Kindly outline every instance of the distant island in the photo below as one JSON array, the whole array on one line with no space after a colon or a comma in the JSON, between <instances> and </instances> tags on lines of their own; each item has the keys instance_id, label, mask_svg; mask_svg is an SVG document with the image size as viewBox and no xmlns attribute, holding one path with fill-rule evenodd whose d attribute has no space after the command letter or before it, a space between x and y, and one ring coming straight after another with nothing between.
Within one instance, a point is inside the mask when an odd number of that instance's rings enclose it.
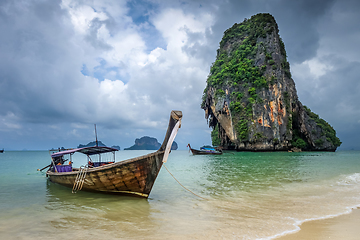
<instances>
[{"instance_id":1,"label":"distant island","mask_svg":"<svg viewBox=\"0 0 360 240\"><path fill-rule=\"evenodd\" d=\"M144 136L139 139L137 138L134 145L128 148L124 148L124 150L158 150L161 146L161 145L157 140L157 139L152 137L146 136ZM177 150L178 146L176 142L174 141L172 145L171 150Z\"/></svg>"},{"instance_id":2,"label":"distant island","mask_svg":"<svg viewBox=\"0 0 360 240\"><path fill-rule=\"evenodd\" d=\"M50 151L63 151L68 150L63 147L60 147L58 148L55 149L55 148L50 149ZM22 151L27 151L27 149L23 149Z\"/></svg>"},{"instance_id":3,"label":"distant island","mask_svg":"<svg viewBox=\"0 0 360 240\"><path fill-rule=\"evenodd\" d=\"M139 139L137 138L134 145L128 148L124 148L124 150L157 150L161 147L161 143L159 143L157 139L152 137L146 136L144 136ZM80 143L76 148L80 148L96 146L96 141L92 141L85 145ZM177 150L178 146L175 140L172 144L171 150ZM51 149L51 151L62 151L67 150L63 147L55 149ZM100 141L98 141L98 146L101 146L106 147L106 145ZM114 145L110 147L115 149L120 150L120 146Z\"/></svg>"},{"instance_id":4,"label":"distant island","mask_svg":"<svg viewBox=\"0 0 360 240\"><path fill-rule=\"evenodd\" d=\"M92 141L85 145L81 144L78 145L78 149L79 148L89 147L96 146L96 141ZM98 146L107 146L104 144L100 141L98 141ZM119 146L118 146L115 145L110 147L120 150L120 146Z\"/></svg>"}]
</instances>

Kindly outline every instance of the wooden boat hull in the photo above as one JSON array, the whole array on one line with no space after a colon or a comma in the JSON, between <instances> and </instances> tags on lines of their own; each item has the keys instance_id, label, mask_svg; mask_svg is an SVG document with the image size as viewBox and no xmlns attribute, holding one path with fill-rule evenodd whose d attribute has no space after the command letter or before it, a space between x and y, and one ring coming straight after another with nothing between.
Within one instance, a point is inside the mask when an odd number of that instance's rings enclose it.
<instances>
[{"instance_id":1,"label":"wooden boat hull","mask_svg":"<svg viewBox=\"0 0 360 240\"><path fill-rule=\"evenodd\" d=\"M88 168L81 190L86 191L120 194L137 196L147 198L149 195L162 165L165 162L170 151L171 146L181 122L182 115L182 111L172 111L167 131L162 145L159 150L153 153L119 162L112 163L97 167L92 168ZM68 187L73 188L80 169L73 169L73 172L54 172L50 170L47 171L47 176L50 181Z\"/></svg>"},{"instance_id":2,"label":"wooden boat hull","mask_svg":"<svg viewBox=\"0 0 360 240\"><path fill-rule=\"evenodd\" d=\"M220 155L223 153L221 152L212 152L202 151L194 149L190 149L193 155Z\"/></svg>"},{"instance_id":3,"label":"wooden boat hull","mask_svg":"<svg viewBox=\"0 0 360 240\"><path fill-rule=\"evenodd\" d=\"M189 144L188 143L187 148L188 146L193 155L221 155L222 153L222 151L213 151L199 150L191 148L191 145Z\"/></svg>"},{"instance_id":4,"label":"wooden boat hull","mask_svg":"<svg viewBox=\"0 0 360 240\"><path fill-rule=\"evenodd\" d=\"M148 197L162 165L162 163L164 152L157 152L140 157L131 159L124 161L110 164L91 169L91 168L88 169L82 189L84 191L90 191L129 195L127 194L136 195L142 197ZM50 181L71 188L74 186L75 181L78 171L71 172L48 172L47 174Z\"/></svg>"}]
</instances>

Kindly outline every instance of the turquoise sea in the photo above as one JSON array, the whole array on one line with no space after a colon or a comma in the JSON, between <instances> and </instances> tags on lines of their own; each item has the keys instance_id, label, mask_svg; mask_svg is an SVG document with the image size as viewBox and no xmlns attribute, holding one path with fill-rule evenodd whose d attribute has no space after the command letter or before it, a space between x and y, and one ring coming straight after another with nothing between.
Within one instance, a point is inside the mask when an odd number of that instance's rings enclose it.
<instances>
[{"instance_id":1,"label":"turquoise sea","mask_svg":"<svg viewBox=\"0 0 360 240\"><path fill-rule=\"evenodd\" d=\"M36 170L50 164L50 157L48 151L6 151L0 155L0 239L166 239L273 239L284 234L298 230L301 223L308 220L326 218L348 213L352 209L360 206L360 152L354 151L289 153L285 152L266 152L262 153L242 152L227 152L219 156L193 156L187 151L171 151L166 166L181 184L203 198L197 197L180 186L166 170L162 168L149 198L145 199L81 192L73 194L70 189L49 182L44 173ZM149 153L149 151L118 151L117 161ZM79 166L85 163L85 156L78 155L74 160L74 165Z\"/></svg>"}]
</instances>

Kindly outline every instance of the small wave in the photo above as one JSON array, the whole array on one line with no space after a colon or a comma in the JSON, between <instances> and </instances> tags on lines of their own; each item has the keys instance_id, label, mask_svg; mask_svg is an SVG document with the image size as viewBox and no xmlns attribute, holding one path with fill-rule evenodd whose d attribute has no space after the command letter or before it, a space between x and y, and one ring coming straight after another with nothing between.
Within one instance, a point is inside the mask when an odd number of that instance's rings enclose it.
<instances>
[{"instance_id":1,"label":"small wave","mask_svg":"<svg viewBox=\"0 0 360 240\"><path fill-rule=\"evenodd\" d=\"M352 185L360 183L360 173L355 173L347 176L343 176L338 182L339 185Z\"/></svg>"},{"instance_id":2,"label":"small wave","mask_svg":"<svg viewBox=\"0 0 360 240\"><path fill-rule=\"evenodd\" d=\"M355 209L359 209L360 208L359 204L355 206L345 208L347 209L343 212L341 212L336 214L332 214L324 216L319 217L309 218L302 220L298 220L291 218L294 222L293 226L294 228L295 229L285 231L281 233L275 234L277 235L270 236L266 238L260 238L256 240L273 240L283 236L295 233L301 230L301 225L306 222L322 220L338 217L342 215L349 214Z\"/></svg>"}]
</instances>

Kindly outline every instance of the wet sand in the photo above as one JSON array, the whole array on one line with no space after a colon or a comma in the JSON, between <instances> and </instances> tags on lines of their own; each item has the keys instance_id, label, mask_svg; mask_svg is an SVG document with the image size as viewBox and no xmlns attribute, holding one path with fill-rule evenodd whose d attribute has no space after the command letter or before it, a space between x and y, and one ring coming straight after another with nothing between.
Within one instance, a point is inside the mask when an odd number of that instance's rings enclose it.
<instances>
[{"instance_id":1,"label":"wet sand","mask_svg":"<svg viewBox=\"0 0 360 240\"><path fill-rule=\"evenodd\" d=\"M310 221L304 223L300 226L301 230L295 233L286 235L275 239L278 240L305 240L303 239L312 240L322 240L326 239L343 240L356 240L360 239L360 208L356 209L353 209L351 213L332 218L327 219Z\"/></svg>"}]
</instances>

